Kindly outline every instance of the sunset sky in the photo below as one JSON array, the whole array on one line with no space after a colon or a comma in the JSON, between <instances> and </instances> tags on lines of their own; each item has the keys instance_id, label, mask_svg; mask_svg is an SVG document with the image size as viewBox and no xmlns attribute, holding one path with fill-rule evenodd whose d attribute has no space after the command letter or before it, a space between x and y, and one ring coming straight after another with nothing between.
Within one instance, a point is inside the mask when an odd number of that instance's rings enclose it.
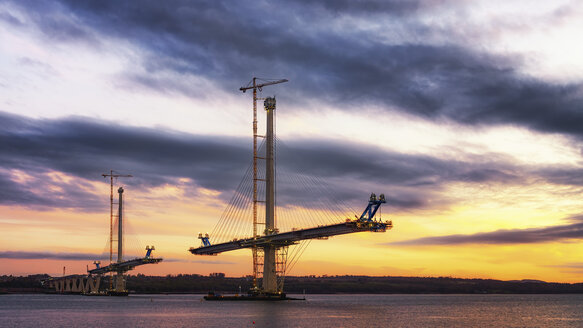
<instances>
[{"instance_id":1,"label":"sunset sky","mask_svg":"<svg viewBox=\"0 0 583 328\"><path fill-rule=\"evenodd\" d=\"M362 212L371 192L388 196L381 218L393 220L394 229L383 234L361 233L312 241L290 274L437 276L583 282L583 44L583 5L580 1L342 0L304 1L166 1L0 0L0 275L54 274L81 273L107 250L109 227L109 182L100 175L112 169L135 177L116 181L125 187L129 253L154 245L163 263L137 268L133 273L162 274L223 272L232 277L251 273L251 251L243 250L210 257L194 257L187 248L199 245L198 232L212 231L251 162L251 94L238 91L254 77L289 79L288 83L265 87L262 96L277 96L277 134L289 151L277 160L278 169L326 182L327 194L306 201L302 190L278 184L278 204L299 212L318 211L319 197L332 197ZM259 110L260 129L264 128L264 112Z\"/></svg>"}]
</instances>

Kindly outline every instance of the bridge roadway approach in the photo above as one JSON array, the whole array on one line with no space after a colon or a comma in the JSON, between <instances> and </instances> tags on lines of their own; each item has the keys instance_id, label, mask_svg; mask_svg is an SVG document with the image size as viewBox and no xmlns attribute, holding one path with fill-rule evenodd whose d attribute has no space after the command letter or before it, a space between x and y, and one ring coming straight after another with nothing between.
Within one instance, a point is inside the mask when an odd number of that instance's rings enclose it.
<instances>
[{"instance_id":1,"label":"bridge roadway approach","mask_svg":"<svg viewBox=\"0 0 583 328\"><path fill-rule=\"evenodd\" d=\"M101 276L73 275L67 276L50 278L41 282L44 285L50 288L54 288L57 293L86 294L86 295L95 294L99 293L100 284L101 280Z\"/></svg>"},{"instance_id":2,"label":"bridge roadway approach","mask_svg":"<svg viewBox=\"0 0 583 328\"><path fill-rule=\"evenodd\" d=\"M150 257L153 247L148 249L146 257L142 258L137 258L119 263L115 263L102 267L96 262L97 268L88 271L88 275L72 275L61 277L52 277L43 281L42 284L54 289L57 293L65 293L89 295L106 295L111 294L112 291L104 291L100 289L103 275L109 272L115 272L122 273L133 269L137 266L161 262L164 259ZM122 279L124 278L116 275L115 279Z\"/></svg>"},{"instance_id":3,"label":"bridge roadway approach","mask_svg":"<svg viewBox=\"0 0 583 328\"><path fill-rule=\"evenodd\" d=\"M367 207L359 219L353 220L347 219L346 222L335 224L295 230L287 232L270 234L243 239L239 239L213 245L211 245L208 235L199 237L203 242L203 246L198 248L190 248L189 250L192 254L199 255L213 255L224 252L246 248L272 246L279 247L287 246L295 244L302 240L324 238L332 236L351 233L368 231L377 232L384 232L392 227L392 221L378 221L373 219L377 211L381 204L386 202L383 194L377 201L373 193Z\"/></svg>"},{"instance_id":4,"label":"bridge roadway approach","mask_svg":"<svg viewBox=\"0 0 583 328\"><path fill-rule=\"evenodd\" d=\"M101 261L95 261L96 268L90 270L87 268L88 276L76 275L51 278L48 281L49 287L54 287L57 292L76 293L80 293L86 295L98 295L127 296L128 294L125 283L124 273L135 268L137 266L161 262L163 258L156 258L152 257L152 253L155 247L146 246L146 255L142 258L136 258L124 261L123 258L123 219L122 214L124 189L121 186L118 190L119 195L118 224L118 251L117 262L101 267ZM111 275L109 281L109 289L100 292L100 284L102 276L108 272L117 273L115 278ZM115 287L113 284L114 279L115 281Z\"/></svg>"}]
</instances>

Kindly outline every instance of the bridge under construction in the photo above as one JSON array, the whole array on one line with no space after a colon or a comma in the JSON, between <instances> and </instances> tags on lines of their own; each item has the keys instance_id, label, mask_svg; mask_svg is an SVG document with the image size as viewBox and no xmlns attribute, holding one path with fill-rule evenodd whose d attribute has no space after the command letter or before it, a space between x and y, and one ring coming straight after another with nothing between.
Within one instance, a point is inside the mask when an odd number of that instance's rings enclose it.
<instances>
[{"instance_id":1,"label":"bridge under construction","mask_svg":"<svg viewBox=\"0 0 583 328\"><path fill-rule=\"evenodd\" d=\"M111 178L110 189L110 221L109 256L110 260L109 264L105 266L101 266L101 261L94 261L95 268L91 269L87 268L87 275L72 275L57 277L50 278L43 283L59 293L75 293L87 295L127 296L129 292L126 287L125 273L139 266L147 264L153 264L161 262L164 259L153 257L152 253L156 248L153 246L146 246L146 253L144 257L124 260L124 229L123 206L123 199L124 187L118 187L118 210L116 215L113 210L114 205L113 190L113 179L121 177L131 177L131 175L124 175L116 174L113 170L108 174L102 176ZM114 217L117 221L117 260L113 263L113 239ZM108 283L105 288L101 282L103 277L109 274Z\"/></svg>"},{"instance_id":2,"label":"bridge under construction","mask_svg":"<svg viewBox=\"0 0 583 328\"><path fill-rule=\"evenodd\" d=\"M252 250L253 270L252 288L247 295L227 296L210 294L204 298L210 300L282 300L287 299L283 288L285 275L288 270L288 247L314 239L325 239L332 236L360 232L384 232L392 228L392 222L375 218L382 204L387 203L383 194L377 197L374 193L370 195L367 206L360 216L353 219L335 218L336 222L304 228L294 228L288 231L280 231L276 225L276 179L275 156L276 152L275 123L276 102L275 97L259 98L257 92L266 86L288 82L284 79L260 82L254 77L248 85L240 88L241 91L253 90L253 161L252 161L250 197L243 191L247 187L239 188L215 229L224 235L229 226L240 226L242 221L236 218L238 209L251 206L251 218L245 222L252 223L252 233L246 236L216 243L213 235L199 233L198 237L201 241L200 247L192 247L188 250L194 255L212 255L246 248ZM264 136L258 135L257 100L262 100L266 114L266 131ZM264 206L265 213L262 221L258 220L258 205ZM259 156L258 138L264 138L263 148L265 153ZM263 162L264 171L260 172L259 160ZM263 191L264 199L259 199L260 191Z\"/></svg>"}]
</instances>

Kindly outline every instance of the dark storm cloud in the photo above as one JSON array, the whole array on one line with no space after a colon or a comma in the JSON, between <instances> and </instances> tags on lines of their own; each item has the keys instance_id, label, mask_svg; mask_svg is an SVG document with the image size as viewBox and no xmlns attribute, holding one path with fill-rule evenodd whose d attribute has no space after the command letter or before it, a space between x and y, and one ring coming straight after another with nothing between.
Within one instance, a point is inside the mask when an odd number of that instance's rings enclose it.
<instances>
[{"instance_id":1,"label":"dark storm cloud","mask_svg":"<svg viewBox=\"0 0 583 328\"><path fill-rule=\"evenodd\" d=\"M426 237L410 240L388 243L386 245L422 246L445 245L476 244L525 244L549 242L578 240L583 239L583 216L572 218L568 224L540 228L501 230L465 235L460 234L431 237Z\"/></svg>"},{"instance_id":2,"label":"dark storm cloud","mask_svg":"<svg viewBox=\"0 0 583 328\"><path fill-rule=\"evenodd\" d=\"M218 171L224 170L225 179L229 179L233 169L245 166L245 141L232 138L213 138L147 129L124 127L97 121L79 118L71 118L59 120L33 120L3 113L0 135L2 139L0 163L5 167L23 170L28 173L50 169L69 173L91 179L92 176L99 176L105 168L113 167L143 174L139 183L156 185L166 182L164 177L191 177L196 172L198 181L205 187L220 190L225 188L224 179L205 179L206 170ZM164 167L167 171L158 171Z\"/></svg>"},{"instance_id":3,"label":"dark storm cloud","mask_svg":"<svg viewBox=\"0 0 583 328\"><path fill-rule=\"evenodd\" d=\"M232 188L232 181L238 181L247 163L247 146L244 141L233 138L207 138L171 132L163 132L152 129L131 128L77 118L57 120L35 120L0 112L0 165L4 170L0 171L0 203L9 204L86 208L90 210L101 205L101 200L96 200L79 181L62 181L46 176L52 171L62 172L89 180L98 180L111 168L134 174L135 178L124 180L125 184L146 187L175 182L173 178L186 177L193 178L199 186L220 191ZM20 171L28 176L23 181L15 180L7 170Z\"/></svg>"},{"instance_id":4,"label":"dark storm cloud","mask_svg":"<svg viewBox=\"0 0 583 328\"><path fill-rule=\"evenodd\" d=\"M378 0L353 1L349 0L322 0L318 1L302 0L289 1L291 2L307 6L315 7L338 13L354 13L379 14L396 15L409 13L440 3L444 3L447 1L439 0L420 1L412 0L394 0L390 1Z\"/></svg>"},{"instance_id":5,"label":"dark storm cloud","mask_svg":"<svg viewBox=\"0 0 583 328\"><path fill-rule=\"evenodd\" d=\"M555 184L568 185L579 186L583 186L583 168L567 168L558 166L558 167L543 168L537 171L537 175L541 176L547 181Z\"/></svg>"},{"instance_id":6,"label":"dark storm cloud","mask_svg":"<svg viewBox=\"0 0 583 328\"><path fill-rule=\"evenodd\" d=\"M282 166L293 166L294 170L301 172L308 172L323 177L348 176L367 181L376 181L386 184L395 184L407 186L435 185L447 181L481 182L486 181L512 182L518 178L515 168L509 162L509 158L491 154L473 157L470 161L444 160L426 155L411 155L393 152L372 146L328 142L312 140L308 141L278 144L278 157Z\"/></svg>"},{"instance_id":7,"label":"dark storm cloud","mask_svg":"<svg viewBox=\"0 0 583 328\"><path fill-rule=\"evenodd\" d=\"M23 24L19 19L12 15L8 13L4 12L0 12L0 20L8 23L15 26L21 27Z\"/></svg>"},{"instance_id":8,"label":"dark storm cloud","mask_svg":"<svg viewBox=\"0 0 583 328\"><path fill-rule=\"evenodd\" d=\"M13 181L6 176L0 173L0 200L5 204L38 204L43 205L45 201L43 198L36 195L28 190L24 188L19 184Z\"/></svg>"},{"instance_id":9,"label":"dark storm cloud","mask_svg":"<svg viewBox=\"0 0 583 328\"><path fill-rule=\"evenodd\" d=\"M412 155L393 152L372 146L346 143L338 143L313 140L306 140L287 143L278 143L277 157L278 161L278 171L295 172L305 175L304 179L295 175L291 177L282 175L278 181L278 188L284 192L278 192L278 200L284 204L304 201L305 206L311 204L311 196L315 206L324 198L329 197L331 201L336 200L350 203L360 207L365 196L372 192L385 194L389 207L402 209L425 208L436 204L447 205L451 200L441 193L445 185L452 182L487 184L495 183L502 184L519 184L524 182L525 177L509 158L494 154L487 154L462 160L451 159L447 160L425 155ZM321 196L316 197L306 192L306 186L313 186L308 180L312 180L317 176L325 187L317 193ZM285 183L291 179L295 183Z\"/></svg>"},{"instance_id":10,"label":"dark storm cloud","mask_svg":"<svg viewBox=\"0 0 583 328\"><path fill-rule=\"evenodd\" d=\"M100 175L113 168L122 173L132 173L134 178L124 180L124 184L146 189L153 186L178 183L176 179L185 177L193 180L193 190L198 186L230 194L237 185L250 163L251 146L248 138L236 138L199 136L150 128L133 128L85 118L35 119L0 112L0 203L26 206L72 208L94 211L104 207L104 200L91 193L92 188L85 181L104 181ZM277 150L278 196L280 205L299 203L317 205L319 200L328 197L341 201L362 203L370 192L386 193L389 205L398 208L418 208L430 205L433 199L445 202L445 196L439 194L445 184L452 182L499 183L521 183L525 176L507 158L492 154L473 157L469 160L447 160L421 155L405 155L366 145L308 140L285 143L279 142ZM51 176L51 172L62 172L82 179L63 179L57 176Z\"/></svg>"},{"instance_id":11,"label":"dark storm cloud","mask_svg":"<svg viewBox=\"0 0 583 328\"><path fill-rule=\"evenodd\" d=\"M144 72L127 72L126 80L150 89L165 92L173 88L192 97L191 92L178 83L171 83L166 79L152 77L161 72L174 72L182 76L203 76L232 91L252 76L283 77L290 79L284 97L297 103L301 99L324 101L349 111L362 104L379 104L432 120L446 119L472 125L513 124L544 132L561 133L583 138L583 97L580 83L553 83L520 74L517 69L521 64L521 58L492 55L455 44L454 31L443 30L442 25L434 28L448 43L436 45L426 40L433 28L415 17L418 12L448 5L451 1L334 1L257 2L251 3L216 1L80 1L63 0L59 2L33 1L15 2L14 6L23 8L49 36L57 35L61 39L92 40L93 34L127 40L146 51L142 64ZM372 14L376 22L388 21L386 32L390 34L393 24L399 24L416 37L395 38L392 43L358 25L349 30L334 18L340 17L362 18L361 13Z\"/></svg>"}]
</instances>

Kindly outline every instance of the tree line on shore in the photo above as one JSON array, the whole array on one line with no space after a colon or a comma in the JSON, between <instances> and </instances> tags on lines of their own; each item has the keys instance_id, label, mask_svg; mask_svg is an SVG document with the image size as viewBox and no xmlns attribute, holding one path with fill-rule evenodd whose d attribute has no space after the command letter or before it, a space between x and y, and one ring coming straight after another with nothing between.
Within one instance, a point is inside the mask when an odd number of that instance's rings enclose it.
<instances>
[{"instance_id":1,"label":"tree line on shore","mask_svg":"<svg viewBox=\"0 0 583 328\"><path fill-rule=\"evenodd\" d=\"M481 293L496 294L510 293L521 294L583 293L583 283L550 283L532 280L506 281L487 279L468 279L445 277L404 277L382 276L291 276L285 278L285 291L289 294L299 294L303 293L314 294L347 293L380 294L477 294ZM251 277L227 277L223 274L213 274L206 276L195 274L184 274L161 276L148 276L141 274L127 276L127 289L134 293L207 293L211 291L221 293L245 293L251 286ZM43 289L41 281L50 277L44 274L23 277L9 276L0 276L0 292L52 292L48 289Z\"/></svg>"}]
</instances>

